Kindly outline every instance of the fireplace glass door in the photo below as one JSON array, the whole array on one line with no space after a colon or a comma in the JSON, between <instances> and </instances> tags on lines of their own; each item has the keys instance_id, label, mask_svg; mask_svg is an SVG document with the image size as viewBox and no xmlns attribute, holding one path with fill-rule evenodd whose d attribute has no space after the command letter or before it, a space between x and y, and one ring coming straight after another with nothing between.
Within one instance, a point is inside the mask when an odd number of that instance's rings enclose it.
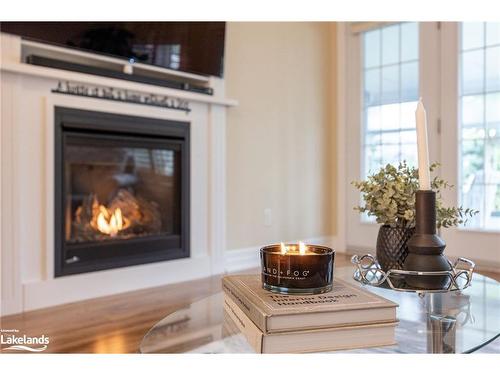
<instances>
[{"instance_id":1,"label":"fireplace glass door","mask_svg":"<svg viewBox=\"0 0 500 375\"><path fill-rule=\"evenodd\" d=\"M61 256L55 270L62 274L84 272L175 258L186 254L187 216L187 175L186 140L178 137L154 136L142 133L102 132L73 126L65 127L62 122L61 132L60 175L55 181L60 183L59 211ZM138 121L137 126L145 125Z\"/></svg>"},{"instance_id":2,"label":"fireplace glass door","mask_svg":"<svg viewBox=\"0 0 500 375\"><path fill-rule=\"evenodd\" d=\"M65 157L65 210L66 214L65 227L65 240L68 245L90 242L108 241L137 238L148 236L164 236L179 235L180 188L180 145L172 141L166 142L158 142L152 139L130 139L114 136L87 136L68 134L66 138Z\"/></svg>"}]
</instances>

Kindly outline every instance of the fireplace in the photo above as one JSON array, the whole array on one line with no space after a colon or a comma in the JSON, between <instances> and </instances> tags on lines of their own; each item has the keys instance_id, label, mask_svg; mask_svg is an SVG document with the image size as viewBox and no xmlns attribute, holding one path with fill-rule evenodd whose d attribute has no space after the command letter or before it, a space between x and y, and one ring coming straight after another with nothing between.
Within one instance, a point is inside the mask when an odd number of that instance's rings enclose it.
<instances>
[{"instance_id":1,"label":"fireplace","mask_svg":"<svg viewBox=\"0 0 500 375\"><path fill-rule=\"evenodd\" d=\"M189 123L66 108L55 107L55 277L61 276L175 259L189 257Z\"/></svg>"}]
</instances>

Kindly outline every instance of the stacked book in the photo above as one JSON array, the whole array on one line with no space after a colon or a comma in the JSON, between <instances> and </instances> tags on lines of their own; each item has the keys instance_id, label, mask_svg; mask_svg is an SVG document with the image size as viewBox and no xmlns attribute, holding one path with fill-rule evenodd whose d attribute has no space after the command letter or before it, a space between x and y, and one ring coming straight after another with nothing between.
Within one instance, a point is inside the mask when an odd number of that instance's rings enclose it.
<instances>
[{"instance_id":1,"label":"stacked book","mask_svg":"<svg viewBox=\"0 0 500 375\"><path fill-rule=\"evenodd\" d=\"M286 295L276 294L262 289L260 275L236 275L223 277L224 305L225 319L229 319L236 326L257 353L289 353L314 352L382 346L395 344L396 310L397 304L354 285L338 280L334 281L333 291L316 295Z\"/></svg>"}]
</instances>

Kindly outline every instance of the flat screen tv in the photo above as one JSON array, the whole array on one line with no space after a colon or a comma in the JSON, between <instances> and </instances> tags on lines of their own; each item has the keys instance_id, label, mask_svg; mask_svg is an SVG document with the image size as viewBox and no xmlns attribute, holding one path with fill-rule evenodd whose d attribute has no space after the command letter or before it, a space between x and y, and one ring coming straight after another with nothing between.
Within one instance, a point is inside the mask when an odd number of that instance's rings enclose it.
<instances>
[{"instance_id":1,"label":"flat screen tv","mask_svg":"<svg viewBox=\"0 0 500 375\"><path fill-rule=\"evenodd\" d=\"M225 22L220 22L2 22L0 28L2 32L19 35L25 38L42 42L80 49L91 52L99 53L134 61L197 74L218 76L223 77L223 63L225 32Z\"/></svg>"}]
</instances>

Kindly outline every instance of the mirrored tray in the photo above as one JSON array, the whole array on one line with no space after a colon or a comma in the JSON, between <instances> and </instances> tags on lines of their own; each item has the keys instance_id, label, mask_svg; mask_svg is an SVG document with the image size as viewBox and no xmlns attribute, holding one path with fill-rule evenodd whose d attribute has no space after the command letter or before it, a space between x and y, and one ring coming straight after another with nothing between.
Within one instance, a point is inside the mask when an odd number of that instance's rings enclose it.
<instances>
[{"instance_id":1,"label":"mirrored tray","mask_svg":"<svg viewBox=\"0 0 500 375\"><path fill-rule=\"evenodd\" d=\"M382 270L376 258L370 254L366 254L361 256L355 254L350 260L356 267L353 277L356 281L366 285L389 288L397 291L423 293L436 293L461 290L465 289L470 285L475 266L475 263L468 259L464 258L458 258L453 264L448 260L451 267L451 271L422 272L393 269L386 271ZM405 280L409 276L413 278L422 276L425 277L445 277L450 278L446 288L440 289L415 289Z\"/></svg>"}]
</instances>

